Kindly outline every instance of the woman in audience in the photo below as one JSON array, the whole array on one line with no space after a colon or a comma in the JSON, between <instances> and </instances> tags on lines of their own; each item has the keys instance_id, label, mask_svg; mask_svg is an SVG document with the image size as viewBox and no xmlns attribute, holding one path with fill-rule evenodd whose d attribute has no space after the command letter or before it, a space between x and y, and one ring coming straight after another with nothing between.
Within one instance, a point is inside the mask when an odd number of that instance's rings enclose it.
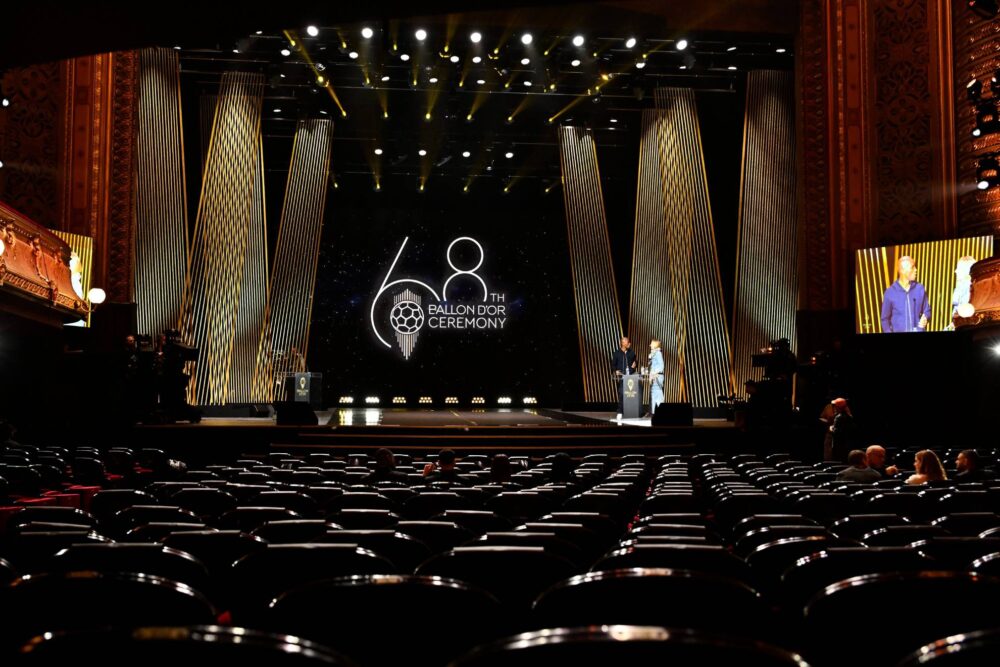
<instances>
[{"instance_id":1,"label":"woman in audience","mask_svg":"<svg viewBox=\"0 0 1000 667\"><path fill-rule=\"evenodd\" d=\"M924 484L931 481L939 481L948 479L940 459L932 450L922 450L917 452L915 459L915 473L906 480L906 484L911 485L915 485Z\"/></svg>"}]
</instances>

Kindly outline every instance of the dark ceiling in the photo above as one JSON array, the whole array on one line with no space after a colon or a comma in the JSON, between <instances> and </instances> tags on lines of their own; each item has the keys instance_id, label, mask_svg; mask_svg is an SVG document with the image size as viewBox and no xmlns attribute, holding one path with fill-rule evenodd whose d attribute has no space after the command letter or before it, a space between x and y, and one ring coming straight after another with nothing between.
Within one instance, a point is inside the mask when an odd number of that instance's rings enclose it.
<instances>
[{"instance_id":1,"label":"dark ceiling","mask_svg":"<svg viewBox=\"0 0 1000 667\"><path fill-rule=\"evenodd\" d=\"M793 46L790 34L684 30L660 16L590 4L543 9L317 24L317 35L309 35L306 23L281 31L255 30L242 37L208 43L189 40L160 45L179 47L185 95L215 94L225 71L254 71L266 75L264 110L265 159L269 170L287 169L287 152L272 148L289 145L298 118L323 116L335 121L333 169L335 179L363 177L370 183L400 176L417 187L441 178L469 186L484 177L505 186L522 179L540 179L544 188L559 181L559 164L555 127L561 123L590 126L600 133L601 149L613 150L619 142L634 152L641 109L653 107L652 92L655 87L675 86L735 97L748 70L793 68ZM529 45L521 41L526 32L533 36ZM423 40L416 36L417 29L427 31Z\"/></svg>"}]
</instances>

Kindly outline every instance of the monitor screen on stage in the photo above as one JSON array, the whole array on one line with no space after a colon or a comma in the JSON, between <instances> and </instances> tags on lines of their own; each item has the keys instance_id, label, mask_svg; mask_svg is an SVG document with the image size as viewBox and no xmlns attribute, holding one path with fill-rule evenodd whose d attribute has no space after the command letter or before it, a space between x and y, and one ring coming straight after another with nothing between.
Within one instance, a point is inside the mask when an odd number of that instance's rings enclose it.
<instances>
[{"instance_id":1,"label":"monitor screen on stage","mask_svg":"<svg viewBox=\"0 0 1000 667\"><path fill-rule=\"evenodd\" d=\"M579 385L579 351L562 201L559 193L520 199L497 196L489 198L398 193L371 205L371 193L332 193L320 254L310 336L310 367L324 371L325 385L334 405L340 396L351 395L357 405L366 396L378 396L382 408L391 405L393 397L403 397L411 407L424 395L439 403L443 397L456 396L465 404L476 395L495 406L498 395L508 395L517 406L528 396L555 405Z\"/></svg>"},{"instance_id":2,"label":"monitor screen on stage","mask_svg":"<svg viewBox=\"0 0 1000 667\"><path fill-rule=\"evenodd\" d=\"M870 248L857 251L855 265L856 333L898 333L954 330L952 322L955 314L970 313L970 269L975 262L993 256L993 238L988 236Z\"/></svg>"}]
</instances>

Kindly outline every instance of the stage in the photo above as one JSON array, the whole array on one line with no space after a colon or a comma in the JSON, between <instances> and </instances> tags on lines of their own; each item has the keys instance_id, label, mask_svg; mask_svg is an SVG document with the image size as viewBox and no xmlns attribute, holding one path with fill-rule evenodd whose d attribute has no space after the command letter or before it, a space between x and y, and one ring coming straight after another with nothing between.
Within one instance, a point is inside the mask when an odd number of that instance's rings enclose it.
<instances>
[{"instance_id":1,"label":"stage","mask_svg":"<svg viewBox=\"0 0 1000 667\"><path fill-rule=\"evenodd\" d=\"M294 451L322 450L363 451L385 446L397 451L426 450L448 447L461 451L513 451L543 454L561 450L577 454L616 450L654 454L735 451L743 448L743 433L725 419L695 419L692 426L652 426L649 419L616 420L611 412L573 412L542 408L452 409L371 408L341 408L315 412L317 425L277 425L275 417L218 416L206 417L198 424L138 425L136 430L148 447L158 447L187 460L227 451L233 455L271 450Z\"/></svg>"}]
</instances>

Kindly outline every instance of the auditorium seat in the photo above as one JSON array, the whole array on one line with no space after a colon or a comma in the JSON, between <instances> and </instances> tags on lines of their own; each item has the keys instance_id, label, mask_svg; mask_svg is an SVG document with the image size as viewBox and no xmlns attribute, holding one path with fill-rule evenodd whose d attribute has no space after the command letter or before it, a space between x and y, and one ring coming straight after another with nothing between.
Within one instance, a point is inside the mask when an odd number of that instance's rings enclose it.
<instances>
[{"instance_id":1,"label":"auditorium seat","mask_svg":"<svg viewBox=\"0 0 1000 667\"><path fill-rule=\"evenodd\" d=\"M79 571L93 571L105 574L118 573L128 573L153 575L187 585L205 594L210 594L209 574L205 566L192 555L176 549L158 544L107 543L103 544L80 544L66 547L42 564L45 572L64 573Z\"/></svg>"},{"instance_id":2,"label":"auditorium seat","mask_svg":"<svg viewBox=\"0 0 1000 667\"><path fill-rule=\"evenodd\" d=\"M208 529L204 530L173 532L161 540L163 545L192 555L205 565L213 579L228 576L232 565L240 558L267 548L266 542L249 534L235 530L222 530Z\"/></svg>"},{"instance_id":3,"label":"auditorium seat","mask_svg":"<svg viewBox=\"0 0 1000 667\"><path fill-rule=\"evenodd\" d=\"M421 541L407 534L391 529L378 529L374 530L330 530L314 541L335 544L354 544L362 548L367 549L387 559L394 565L393 572L411 573L432 554L431 549Z\"/></svg>"},{"instance_id":4,"label":"auditorium seat","mask_svg":"<svg viewBox=\"0 0 1000 667\"><path fill-rule=\"evenodd\" d=\"M205 625L201 626L172 626L148 627L131 630L111 630L67 633L37 638L23 647L18 664L32 666L81 663L105 665L109 667L133 667L138 664L153 667L171 667L181 664L264 664L279 667L304 667L351 666L353 662L328 647L296 637L270 634L259 630Z\"/></svg>"},{"instance_id":5,"label":"auditorium seat","mask_svg":"<svg viewBox=\"0 0 1000 667\"><path fill-rule=\"evenodd\" d=\"M215 622L216 610L204 595L188 586L160 577L130 574L104 574L89 571L83 572L26 575L0 590L0 607L17 612L7 614L4 623L4 641L21 643L36 635L47 632L99 629L107 626L132 627L143 625L168 625L209 624Z\"/></svg>"},{"instance_id":6,"label":"auditorium seat","mask_svg":"<svg viewBox=\"0 0 1000 667\"><path fill-rule=\"evenodd\" d=\"M18 573L11 563L0 557L0 587L5 586L18 577Z\"/></svg>"},{"instance_id":7,"label":"auditorium seat","mask_svg":"<svg viewBox=\"0 0 1000 667\"><path fill-rule=\"evenodd\" d=\"M447 510L433 519L454 522L474 535L478 535L490 531L506 530L513 527L513 522L491 510Z\"/></svg>"},{"instance_id":8,"label":"auditorium seat","mask_svg":"<svg viewBox=\"0 0 1000 667\"><path fill-rule=\"evenodd\" d=\"M485 509L492 511L516 523L532 520L553 510L555 504L552 499L536 491L518 491L514 492L503 492L485 501Z\"/></svg>"},{"instance_id":9,"label":"auditorium seat","mask_svg":"<svg viewBox=\"0 0 1000 667\"><path fill-rule=\"evenodd\" d=\"M695 571L743 580L747 579L749 572L744 561L738 558L721 546L683 545L661 545L639 544L633 546L612 550L592 567L592 571L601 571L634 568L657 568Z\"/></svg>"},{"instance_id":10,"label":"auditorium seat","mask_svg":"<svg viewBox=\"0 0 1000 667\"><path fill-rule=\"evenodd\" d=\"M481 546L538 547L543 548L546 552L560 556L572 563L576 571L585 570L591 563L581 547L575 543L563 537L558 536L554 531L515 531L489 532L470 541L467 546L476 547Z\"/></svg>"},{"instance_id":11,"label":"auditorium seat","mask_svg":"<svg viewBox=\"0 0 1000 667\"><path fill-rule=\"evenodd\" d=\"M74 544L100 543L112 542L112 540L94 531L82 529L78 531L61 531L27 532L18 534L16 539L9 542L2 547L4 553L0 554L16 566L19 570L26 571L53 556L59 551Z\"/></svg>"},{"instance_id":12,"label":"auditorium seat","mask_svg":"<svg viewBox=\"0 0 1000 667\"><path fill-rule=\"evenodd\" d=\"M988 553L978 557L972 562L969 569L979 574L993 576L1000 576L1000 551Z\"/></svg>"},{"instance_id":13,"label":"auditorium seat","mask_svg":"<svg viewBox=\"0 0 1000 667\"><path fill-rule=\"evenodd\" d=\"M231 569L227 589L234 620L238 622L253 621L274 597L286 590L311 582L348 575L373 574L396 574L396 568L391 562L369 550L360 548L350 544L311 544L268 545L265 549L253 552L239 559Z\"/></svg>"},{"instance_id":14,"label":"auditorium seat","mask_svg":"<svg viewBox=\"0 0 1000 667\"><path fill-rule=\"evenodd\" d=\"M504 635L506 622L496 598L483 590L462 582L447 578L388 575L374 575L335 578L286 591L273 600L265 619L267 628L312 639L337 648L365 664L382 665L426 664L443 665L475 645Z\"/></svg>"},{"instance_id":15,"label":"auditorium seat","mask_svg":"<svg viewBox=\"0 0 1000 667\"><path fill-rule=\"evenodd\" d=\"M318 540L335 525L321 519L284 519L282 520L266 521L251 532L251 534L269 543L304 543Z\"/></svg>"},{"instance_id":16,"label":"auditorium seat","mask_svg":"<svg viewBox=\"0 0 1000 667\"><path fill-rule=\"evenodd\" d=\"M781 575L799 559L829 548L845 546L857 546L856 542L827 536L815 535L780 539L760 545L747 556L746 560L754 576L753 580L761 592L767 594L779 583Z\"/></svg>"},{"instance_id":17,"label":"auditorium seat","mask_svg":"<svg viewBox=\"0 0 1000 667\"><path fill-rule=\"evenodd\" d=\"M131 529L151 522L170 522L200 524L204 522L194 513L175 506L159 505L133 505L124 508L117 512L112 519L103 521L102 526L117 536L122 537Z\"/></svg>"},{"instance_id":18,"label":"auditorium seat","mask_svg":"<svg viewBox=\"0 0 1000 667\"><path fill-rule=\"evenodd\" d=\"M819 526L819 523L800 514L755 514L744 518L737 522L732 528L732 535L737 537L745 535L751 531L756 529L782 526Z\"/></svg>"},{"instance_id":19,"label":"auditorium seat","mask_svg":"<svg viewBox=\"0 0 1000 667\"><path fill-rule=\"evenodd\" d=\"M391 528L397 526L400 517L389 509L345 509L328 515L329 519L347 529L370 530Z\"/></svg>"},{"instance_id":20,"label":"auditorium seat","mask_svg":"<svg viewBox=\"0 0 1000 667\"><path fill-rule=\"evenodd\" d=\"M890 526L876 529L862 536L861 542L867 546L904 546L922 540L932 540L941 537L945 537L949 534L942 528L928 525L904 525L900 526Z\"/></svg>"},{"instance_id":21,"label":"auditorium seat","mask_svg":"<svg viewBox=\"0 0 1000 667\"><path fill-rule=\"evenodd\" d=\"M77 508L57 506L35 506L22 508L10 518L7 524L8 530L13 530L22 525L30 523L43 523L47 522L78 526L89 529L95 529L97 525L96 518L89 513Z\"/></svg>"},{"instance_id":22,"label":"auditorium seat","mask_svg":"<svg viewBox=\"0 0 1000 667\"><path fill-rule=\"evenodd\" d=\"M465 543L477 535L452 521L430 520L404 520L397 523L396 530L400 532L411 536L424 543L435 553L442 552Z\"/></svg>"},{"instance_id":23,"label":"auditorium seat","mask_svg":"<svg viewBox=\"0 0 1000 667\"><path fill-rule=\"evenodd\" d=\"M876 574L852 578L828 587L808 604L804 610L807 635L815 652L827 656L828 664L845 664L862 657L871 664L893 664L918 647L942 637L1000 625L1000 607L996 604L1000 591L1000 579L975 574L937 571L926 571L919 573ZM866 633L857 631L859 619L891 619L891 632ZM850 637L850 641L830 641L831 637L841 638Z\"/></svg>"},{"instance_id":24,"label":"auditorium seat","mask_svg":"<svg viewBox=\"0 0 1000 667\"><path fill-rule=\"evenodd\" d=\"M875 530L891 526L906 525L913 525L909 520L896 514L882 513L856 513L844 517L833 522L828 530L834 535L843 539L859 540L865 535Z\"/></svg>"},{"instance_id":25,"label":"auditorium seat","mask_svg":"<svg viewBox=\"0 0 1000 667\"><path fill-rule=\"evenodd\" d=\"M291 510L276 506L240 506L220 516L219 526L223 528L239 530L246 532L251 532L268 521L291 520L305 518Z\"/></svg>"},{"instance_id":26,"label":"auditorium seat","mask_svg":"<svg viewBox=\"0 0 1000 667\"><path fill-rule=\"evenodd\" d=\"M481 587L494 595L502 602L512 608L526 610L537 595L553 584L575 574L576 570L572 562L541 547L503 546L463 546L433 556L417 569L416 574L423 576L439 576L456 579Z\"/></svg>"},{"instance_id":27,"label":"auditorium seat","mask_svg":"<svg viewBox=\"0 0 1000 667\"><path fill-rule=\"evenodd\" d=\"M405 501L401 511L402 515L412 519L426 519L449 510L474 509L474 503L467 497L453 491L425 491L414 496Z\"/></svg>"},{"instance_id":28,"label":"auditorium seat","mask_svg":"<svg viewBox=\"0 0 1000 667\"><path fill-rule=\"evenodd\" d=\"M192 512L203 519L210 520L217 519L237 506L238 502L235 496L221 489L201 488L186 488L172 494L170 498L170 503Z\"/></svg>"},{"instance_id":29,"label":"auditorium seat","mask_svg":"<svg viewBox=\"0 0 1000 667\"><path fill-rule=\"evenodd\" d=\"M1000 551L1000 537L983 538L979 537L961 537L940 536L930 539L922 540L911 544L925 556L934 560L938 569L963 570L968 569L973 560L992 552Z\"/></svg>"},{"instance_id":30,"label":"auditorium seat","mask_svg":"<svg viewBox=\"0 0 1000 667\"><path fill-rule=\"evenodd\" d=\"M179 522L152 522L131 528L121 539L122 542L158 542L173 532L200 530L218 530L210 527L203 523Z\"/></svg>"},{"instance_id":31,"label":"auditorium seat","mask_svg":"<svg viewBox=\"0 0 1000 667\"><path fill-rule=\"evenodd\" d=\"M735 554L745 558L760 546L781 539L796 537L819 536L830 536L824 527L812 525L783 525L777 526L762 527L751 530L737 538L734 547Z\"/></svg>"},{"instance_id":32,"label":"auditorium seat","mask_svg":"<svg viewBox=\"0 0 1000 667\"><path fill-rule=\"evenodd\" d=\"M157 499L151 495L143 491L132 489L104 489L94 494L90 506L90 513L100 521L110 520L121 510L128 507L139 505L158 505Z\"/></svg>"},{"instance_id":33,"label":"auditorium seat","mask_svg":"<svg viewBox=\"0 0 1000 667\"><path fill-rule=\"evenodd\" d=\"M918 649L898 663L898 667L976 667L1000 664L1000 629L992 629L964 633L954 636L943 636Z\"/></svg>"},{"instance_id":34,"label":"auditorium seat","mask_svg":"<svg viewBox=\"0 0 1000 667\"><path fill-rule=\"evenodd\" d=\"M756 592L738 580L684 570L636 568L630 569L593 572L573 577L548 589L535 601L534 608L539 623L546 627L627 624L691 628L758 638L773 622L770 610Z\"/></svg>"},{"instance_id":35,"label":"auditorium seat","mask_svg":"<svg viewBox=\"0 0 1000 667\"><path fill-rule=\"evenodd\" d=\"M996 527L1000 527L1000 515L992 512L971 511L973 512L956 512L945 514L933 520L930 525L939 526L953 535L970 537L977 536L985 530Z\"/></svg>"},{"instance_id":36,"label":"auditorium seat","mask_svg":"<svg viewBox=\"0 0 1000 667\"><path fill-rule=\"evenodd\" d=\"M715 634L650 626L601 626L593 627L544 629L512 636L477 648L452 663L453 667L550 667L554 665L738 665L742 667L803 667L804 663L797 655L761 642L721 637Z\"/></svg>"},{"instance_id":37,"label":"auditorium seat","mask_svg":"<svg viewBox=\"0 0 1000 667\"><path fill-rule=\"evenodd\" d=\"M291 511L304 518L319 518L319 508L315 500L305 494L298 491L290 491L270 490L262 492L251 500L249 504L262 507L279 507Z\"/></svg>"}]
</instances>

